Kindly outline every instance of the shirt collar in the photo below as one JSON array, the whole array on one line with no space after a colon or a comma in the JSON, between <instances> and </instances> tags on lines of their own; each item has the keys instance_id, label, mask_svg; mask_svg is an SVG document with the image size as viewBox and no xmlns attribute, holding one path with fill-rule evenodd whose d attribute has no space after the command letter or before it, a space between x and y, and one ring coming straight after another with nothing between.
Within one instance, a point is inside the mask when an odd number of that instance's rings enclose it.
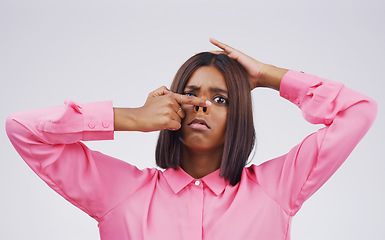
<instances>
[{"instance_id":1,"label":"shirt collar","mask_svg":"<svg viewBox=\"0 0 385 240\"><path fill-rule=\"evenodd\" d=\"M182 168L178 167L177 169L169 168L164 171L163 174L171 188L176 194L178 193L189 184L198 180L202 181L215 195L220 195L228 184L228 182L223 178L219 176L220 169L217 170L207 175L200 179L195 179L183 170Z\"/></svg>"}]
</instances>

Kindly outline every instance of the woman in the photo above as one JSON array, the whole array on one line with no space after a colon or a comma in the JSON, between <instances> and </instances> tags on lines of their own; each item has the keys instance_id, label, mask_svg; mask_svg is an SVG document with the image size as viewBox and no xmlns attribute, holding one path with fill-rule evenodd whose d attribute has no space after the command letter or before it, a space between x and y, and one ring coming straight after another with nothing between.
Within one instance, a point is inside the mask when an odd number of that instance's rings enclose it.
<instances>
[{"instance_id":1,"label":"woman","mask_svg":"<svg viewBox=\"0 0 385 240\"><path fill-rule=\"evenodd\" d=\"M139 108L113 108L111 102L91 103L78 105L70 100L63 106L14 114L7 119L7 132L16 149L29 166L52 188L69 201L98 221L101 239L290 239L290 221L306 199L322 186L341 164L368 130L375 118L377 106L373 100L338 83L306 74L264 64L212 38L212 43L225 52L202 53L190 58L177 73L171 88L162 87L150 93L144 106ZM280 95L299 106L306 120L314 124L323 123L325 127L310 135L286 154L257 166L244 167L254 143L254 132L251 108L250 90L257 87L268 87L280 91ZM81 141L112 139L114 131L161 131L156 152L157 164L167 170L148 169L140 170L127 163L88 149Z\"/></svg>"}]
</instances>

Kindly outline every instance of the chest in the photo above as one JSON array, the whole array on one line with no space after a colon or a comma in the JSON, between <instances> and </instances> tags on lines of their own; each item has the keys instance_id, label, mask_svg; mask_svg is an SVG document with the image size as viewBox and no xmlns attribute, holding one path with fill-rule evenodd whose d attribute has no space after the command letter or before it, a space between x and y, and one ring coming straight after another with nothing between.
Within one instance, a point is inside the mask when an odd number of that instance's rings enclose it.
<instances>
[{"instance_id":1,"label":"chest","mask_svg":"<svg viewBox=\"0 0 385 240\"><path fill-rule=\"evenodd\" d=\"M204 183L197 185L193 183L187 186L177 194L159 182L156 186L143 188L127 199L107 214L99 224L102 240L118 239L286 239L290 218L271 197L266 194L258 185L240 185L235 188L227 188L219 195L214 194Z\"/></svg>"}]
</instances>

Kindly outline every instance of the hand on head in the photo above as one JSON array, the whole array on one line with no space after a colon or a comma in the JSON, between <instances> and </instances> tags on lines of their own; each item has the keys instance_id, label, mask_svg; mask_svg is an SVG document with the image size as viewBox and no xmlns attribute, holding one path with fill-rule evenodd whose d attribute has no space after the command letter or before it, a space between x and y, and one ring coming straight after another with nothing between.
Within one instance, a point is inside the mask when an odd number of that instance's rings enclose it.
<instances>
[{"instance_id":1,"label":"hand on head","mask_svg":"<svg viewBox=\"0 0 385 240\"><path fill-rule=\"evenodd\" d=\"M171 92L170 90L163 86L150 93L145 103L142 107L134 109L124 109L114 108L114 130L139 131L145 132L163 130L163 129L176 130L180 129L182 120L186 116L181 103L203 107L207 107L212 103L201 98L183 95ZM210 42L224 51L212 51L216 54L226 54L231 58L237 60L247 71L250 88L253 89L257 87L268 87L274 89L279 90L281 81L284 75L288 70L259 62L251 57L223 43L211 38Z\"/></svg>"},{"instance_id":2,"label":"hand on head","mask_svg":"<svg viewBox=\"0 0 385 240\"><path fill-rule=\"evenodd\" d=\"M262 72L265 66L266 65L262 63L243 53L227 45L212 38L210 38L210 42L214 45L218 47L224 51L212 51L212 53L219 54L224 53L222 54L226 54L231 58L238 61L246 70L248 74L248 77L251 89L262 86L259 82L260 78L261 78Z\"/></svg>"}]
</instances>

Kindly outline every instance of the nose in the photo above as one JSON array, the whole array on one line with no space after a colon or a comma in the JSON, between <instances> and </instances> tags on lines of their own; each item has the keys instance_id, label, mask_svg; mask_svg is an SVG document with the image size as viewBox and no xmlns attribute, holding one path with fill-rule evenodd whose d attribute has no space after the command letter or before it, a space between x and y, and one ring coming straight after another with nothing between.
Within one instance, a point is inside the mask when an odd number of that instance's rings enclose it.
<instances>
[{"instance_id":1,"label":"nose","mask_svg":"<svg viewBox=\"0 0 385 240\"><path fill-rule=\"evenodd\" d=\"M195 113L202 112L205 114L207 114L209 112L209 108L207 107L202 107L194 105L193 108L193 109Z\"/></svg>"}]
</instances>

